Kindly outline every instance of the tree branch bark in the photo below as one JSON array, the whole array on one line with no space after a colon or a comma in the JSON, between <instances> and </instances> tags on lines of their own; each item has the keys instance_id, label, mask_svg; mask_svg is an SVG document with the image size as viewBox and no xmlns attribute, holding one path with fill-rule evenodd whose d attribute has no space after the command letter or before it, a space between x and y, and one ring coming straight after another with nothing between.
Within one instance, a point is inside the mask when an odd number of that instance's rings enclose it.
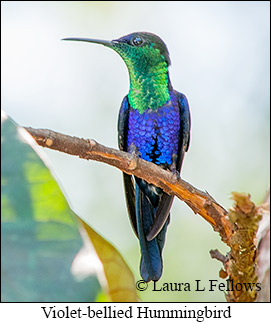
<instances>
[{"instance_id":1,"label":"tree branch bark","mask_svg":"<svg viewBox=\"0 0 271 323\"><path fill-rule=\"evenodd\" d=\"M118 168L125 173L134 175L143 179L150 183L162 188L168 195L175 195L182 200L196 213L198 213L213 226L214 230L221 233L223 240L227 240L231 230L224 218L228 212L221 206L207 193L199 190L169 171L167 171L156 165L139 158L135 155L125 152L104 146L91 139L91 140L82 139L58 133L51 130L41 129L25 128L34 138L39 145L48 148L60 151L68 154L75 155L81 158L89 160L93 160L105 163Z\"/></svg>"},{"instance_id":2,"label":"tree branch bark","mask_svg":"<svg viewBox=\"0 0 271 323\"><path fill-rule=\"evenodd\" d=\"M211 256L217 259L223 263L224 267L220 272L220 277L224 278L228 277L232 284L243 283L257 283L257 255L256 234L258 227L258 223L261 217L261 211L250 200L250 195L234 193L233 198L235 202L235 207L228 212L220 205L206 192L201 191L169 171L167 171L154 164L141 159L134 155L118 150L104 146L91 139L89 140L73 137L45 129L41 129L25 128L33 137L40 146L60 151L69 154L77 156L84 159L102 162L118 168L125 173L139 177L161 188L170 195L175 195L181 200L185 202L194 212L199 214L213 227L214 231L219 232L221 239L230 247L230 251L225 257L217 251L211 251ZM230 291L226 296L227 300L233 302L248 302L255 301L257 296L257 289L255 288L251 291L242 286L242 291Z\"/></svg>"}]
</instances>

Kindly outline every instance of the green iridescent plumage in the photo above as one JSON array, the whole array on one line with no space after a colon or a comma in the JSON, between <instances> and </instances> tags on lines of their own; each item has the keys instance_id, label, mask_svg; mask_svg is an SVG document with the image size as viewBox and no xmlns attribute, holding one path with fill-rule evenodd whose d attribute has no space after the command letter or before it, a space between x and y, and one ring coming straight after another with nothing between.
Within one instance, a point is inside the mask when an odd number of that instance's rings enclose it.
<instances>
[{"instance_id":1,"label":"green iridescent plumage","mask_svg":"<svg viewBox=\"0 0 271 323\"><path fill-rule=\"evenodd\" d=\"M138 110L141 115L147 108L156 109L166 103L170 98L168 88L168 67L164 57L161 53L159 49L154 47L153 44L138 48L132 47L124 43L120 43L120 45L115 45L114 50L122 57L128 68L130 80L130 88L128 96L130 104L133 108Z\"/></svg>"}]
</instances>

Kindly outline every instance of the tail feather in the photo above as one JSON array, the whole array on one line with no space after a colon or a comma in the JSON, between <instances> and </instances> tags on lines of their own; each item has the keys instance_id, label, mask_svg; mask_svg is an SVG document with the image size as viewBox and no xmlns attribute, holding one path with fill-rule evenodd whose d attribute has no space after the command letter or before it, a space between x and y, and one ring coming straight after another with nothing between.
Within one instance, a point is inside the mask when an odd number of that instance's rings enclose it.
<instances>
[{"instance_id":1,"label":"tail feather","mask_svg":"<svg viewBox=\"0 0 271 323\"><path fill-rule=\"evenodd\" d=\"M140 270L142 278L147 282L152 280L156 281L160 279L163 270L162 251L164 245L166 229L167 229L168 220L159 234L152 241L148 241L146 237L151 227L153 226L156 210L150 200L143 192L140 188L138 184L136 184L136 207L137 229L141 250L142 255L141 258Z\"/></svg>"},{"instance_id":2,"label":"tail feather","mask_svg":"<svg viewBox=\"0 0 271 323\"><path fill-rule=\"evenodd\" d=\"M156 209L155 214L155 218L154 222L147 235L147 240L150 241L154 239L161 231L165 226L166 221L168 225L170 216L169 212L174 198L174 196L170 196L166 193L162 193L160 197L160 200L159 204Z\"/></svg>"}]
</instances>

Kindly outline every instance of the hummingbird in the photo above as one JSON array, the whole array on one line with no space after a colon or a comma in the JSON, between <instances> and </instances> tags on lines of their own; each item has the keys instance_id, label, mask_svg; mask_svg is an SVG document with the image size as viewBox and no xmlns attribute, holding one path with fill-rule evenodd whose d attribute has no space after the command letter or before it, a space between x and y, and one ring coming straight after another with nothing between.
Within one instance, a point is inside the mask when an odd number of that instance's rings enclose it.
<instances>
[{"instance_id":1,"label":"hummingbird","mask_svg":"<svg viewBox=\"0 0 271 323\"><path fill-rule=\"evenodd\" d=\"M130 85L129 91L122 101L118 119L118 141L119 149L135 155L140 158L153 163L180 176L183 158L189 147L190 137L190 110L186 96L173 88L169 75L169 67L171 63L167 46L159 36L148 32L135 32L111 41L86 38L66 38L62 40L79 41L100 44L112 49L120 55L128 69ZM139 241L141 251L140 272L142 278L146 282L159 280L163 271L162 251L164 246L166 233L170 218L170 210L174 196L170 196L160 188L137 177L123 173L124 188L127 207L131 225Z\"/></svg>"}]
</instances>

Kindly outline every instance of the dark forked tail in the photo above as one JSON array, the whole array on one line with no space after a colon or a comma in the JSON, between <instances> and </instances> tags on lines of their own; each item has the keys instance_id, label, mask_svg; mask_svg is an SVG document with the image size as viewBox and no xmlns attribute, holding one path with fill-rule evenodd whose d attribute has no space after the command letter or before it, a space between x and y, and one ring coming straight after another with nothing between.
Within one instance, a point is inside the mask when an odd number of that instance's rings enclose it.
<instances>
[{"instance_id":1,"label":"dark forked tail","mask_svg":"<svg viewBox=\"0 0 271 323\"><path fill-rule=\"evenodd\" d=\"M149 232L153 225L156 212L159 206L159 199L161 202L161 196L156 196L152 198L149 193L148 196L143 191L136 182L135 193L135 203L136 213L137 231L141 249L142 254L141 259L140 269L141 275L144 281L148 282L152 280L155 281L159 280L162 274L163 270L162 250L164 245L166 232L169 221L169 215L166 221L158 235L150 241L147 240L147 236ZM169 199L173 199L173 197L168 196ZM166 199L164 197L163 202L164 203ZM167 214L170 210L166 210ZM161 192L162 195L166 193Z\"/></svg>"}]
</instances>

